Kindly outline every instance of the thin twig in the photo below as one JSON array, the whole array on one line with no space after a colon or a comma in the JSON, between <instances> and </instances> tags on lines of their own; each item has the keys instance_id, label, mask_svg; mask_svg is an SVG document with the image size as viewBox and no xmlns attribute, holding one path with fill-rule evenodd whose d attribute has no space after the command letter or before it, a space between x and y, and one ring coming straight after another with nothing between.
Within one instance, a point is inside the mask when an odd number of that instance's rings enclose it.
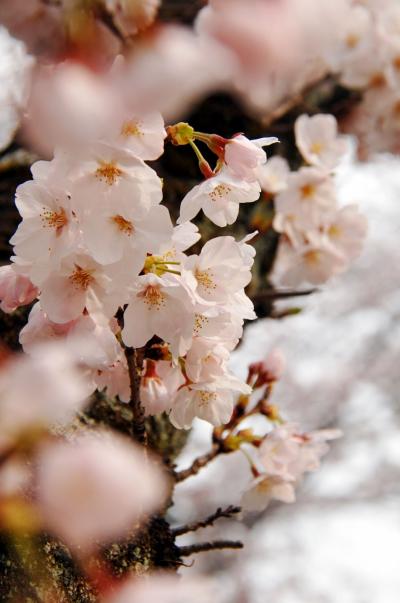
<instances>
[{"instance_id":1,"label":"thin twig","mask_svg":"<svg viewBox=\"0 0 400 603\"><path fill-rule=\"evenodd\" d=\"M231 505L225 509L219 508L211 515L204 520L191 523L179 527L172 530L172 534L176 537L189 532L193 532L201 528L205 528L212 525L216 521L221 518L230 518L241 511L241 507Z\"/></svg>"},{"instance_id":2,"label":"thin twig","mask_svg":"<svg viewBox=\"0 0 400 603\"><path fill-rule=\"evenodd\" d=\"M197 474L200 470L215 458L221 451L219 445L214 445L209 453L197 458L190 467L184 470L175 473L175 480L177 483L182 481L192 476Z\"/></svg>"},{"instance_id":3,"label":"thin twig","mask_svg":"<svg viewBox=\"0 0 400 603\"><path fill-rule=\"evenodd\" d=\"M285 291L277 291L272 289L266 291L262 291L252 296L252 301L258 301L278 299L283 299L295 297L307 296L312 294L318 292L318 288L309 289L297 291L293 290Z\"/></svg>"},{"instance_id":4,"label":"thin twig","mask_svg":"<svg viewBox=\"0 0 400 603\"><path fill-rule=\"evenodd\" d=\"M179 553L181 557L189 556L195 553L213 551L211 550L232 549L242 549L244 546L241 541L217 540L217 541L201 543L193 544L188 546L184 546L179 548Z\"/></svg>"},{"instance_id":5,"label":"thin twig","mask_svg":"<svg viewBox=\"0 0 400 603\"><path fill-rule=\"evenodd\" d=\"M134 436L140 443L145 444L146 442L146 436L144 420L145 419L144 410L140 400L140 389L141 375L143 368L144 350L140 348L138 349L127 347L125 350L125 355L127 360L130 383L130 387L131 395L129 405L133 414L132 432Z\"/></svg>"}]
</instances>

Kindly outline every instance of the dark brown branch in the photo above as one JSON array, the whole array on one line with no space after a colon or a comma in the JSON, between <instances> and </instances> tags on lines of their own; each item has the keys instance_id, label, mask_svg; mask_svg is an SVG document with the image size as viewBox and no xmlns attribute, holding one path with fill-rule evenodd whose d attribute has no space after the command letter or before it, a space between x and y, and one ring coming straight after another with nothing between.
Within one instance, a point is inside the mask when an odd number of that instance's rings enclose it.
<instances>
[{"instance_id":1,"label":"dark brown branch","mask_svg":"<svg viewBox=\"0 0 400 603\"><path fill-rule=\"evenodd\" d=\"M188 546L184 546L179 548L179 553L181 557L189 556L195 553L212 551L212 550L235 549L242 549L244 546L241 541L217 540L217 541L194 544Z\"/></svg>"},{"instance_id":2,"label":"dark brown branch","mask_svg":"<svg viewBox=\"0 0 400 603\"><path fill-rule=\"evenodd\" d=\"M142 348L136 349L128 347L130 348L125 348L125 355L127 360L130 383L130 387L131 395L129 403L133 415L132 434L140 443L145 444L146 442L145 421L144 409L140 401L140 385L143 366L144 355L144 351Z\"/></svg>"},{"instance_id":3,"label":"dark brown branch","mask_svg":"<svg viewBox=\"0 0 400 603\"><path fill-rule=\"evenodd\" d=\"M175 481L178 483L196 474L205 466L217 456L221 451L219 445L214 445L209 453L197 458L190 467L184 470L175 473Z\"/></svg>"},{"instance_id":4,"label":"dark brown branch","mask_svg":"<svg viewBox=\"0 0 400 603\"><path fill-rule=\"evenodd\" d=\"M266 291L262 291L252 296L252 300L258 302L258 301L280 299L284 299L288 298L306 296L310 295L319 291L316 287L312 289L309 289L297 291L293 290L285 291L277 291L272 289Z\"/></svg>"},{"instance_id":5,"label":"dark brown branch","mask_svg":"<svg viewBox=\"0 0 400 603\"><path fill-rule=\"evenodd\" d=\"M215 513L214 513L205 519L201 521L190 523L174 529L172 530L172 534L176 537L189 532L193 532L201 528L205 528L212 525L216 521L221 518L230 518L241 511L241 507L231 505L225 509L218 508Z\"/></svg>"}]
</instances>

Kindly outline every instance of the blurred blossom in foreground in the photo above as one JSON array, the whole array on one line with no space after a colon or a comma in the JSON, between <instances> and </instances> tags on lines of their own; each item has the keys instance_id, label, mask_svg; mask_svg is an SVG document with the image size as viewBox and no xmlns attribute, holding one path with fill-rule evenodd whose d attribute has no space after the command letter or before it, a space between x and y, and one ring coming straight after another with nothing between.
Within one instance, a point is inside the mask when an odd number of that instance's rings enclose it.
<instances>
[{"instance_id":1,"label":"blurred blossom in foreground","mask_svg":"<svg viewBox=\"0 0 400 603\"><path fill-rule=\"evenodd\" d=\"M35 356L30 357L22 355L14 357L2 364L0 374L0 446L7 445L27 431L45 428L53 424L68 424L77 412L84 407L88 393L88 385L82 376L76 365L76 357L70 353L62 346L49 344L39 347Z\"/></svg>"},{"instance_id":2,"label":"blurred blossom in foreground","mask_svg":"<svg viewBox=\"0 0 400 603\"><path fill-rule=\"evenodd\" d=\"M129 581L119 589L117 593L104 599L103 603L152 603L158 601L161 603L210 603L208 602L218 603L215 590L211 581L205 578L192 580L167 574L153 574L151 577L145 580L137 578Z\"/></svg>"},{"instance_id":3,"label":"blurred blossom in foreground","mask_svg":"<svg viewBox=\"0 0 400 603\"><path fill-rule=\"evenodd\" d=\"M0 92L0 151L7 147L11 142L19 125L22 110L26 102L30 75L33 64L33 58L27 54L24 44L11 37L5 28L0 26L0 79L1 83Z\"/></svg>"},{"instance_id":4,"label":"blurred blossom in foreground","mask_svg":"<svg viewBox=\"0 0 400 603\"><path fill-rule=\"evenodd\" d=\"M81 549L85 553L97 546L137 530L142 519L163 505L167 490L166 480L161 470L155 465L153 460L144 456L144 450L129 440L119 435L104 431L82 433L69 442L60 442L45 444L41 449L37 460L38 466L36 501L45 525L72 547Z\"/></svg>"}]
</instances>

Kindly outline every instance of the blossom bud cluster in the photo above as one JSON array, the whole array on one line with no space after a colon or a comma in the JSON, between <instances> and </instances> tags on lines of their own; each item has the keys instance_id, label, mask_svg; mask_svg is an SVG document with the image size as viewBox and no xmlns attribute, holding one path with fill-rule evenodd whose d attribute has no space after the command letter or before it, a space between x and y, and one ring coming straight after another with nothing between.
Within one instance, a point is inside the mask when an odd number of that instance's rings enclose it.
<instances>
[{"instance_id":1,"label":"blossom bud cluster","mask_svg":"<svg viewBox=\"0 0 400 603\"><path fill-rule=\"evenodd\" d=\"M3 309L7 311L38 298L20 335L24 351L35 354L38 343L62 338L66 346L75 351L77 337L86 342L79 350L80 363L90 389L106 389L108 394L129 401L130 383L124 347L147 348L166 342L160 359L146 352L141 387L141 397L147 415L167 411L173 424L179 428L189 428L195 416L217 425L230 421L236 393L249 394L250 387L232 375L228 369L229 356L241 337L244 319L255 319L253 305L243 290L250 281L255 252L250 243L252 234L237 242L232 236L221 236L208 240L197 255L184 252L201 238L197 227L189 221L201 207L216 224L223 225L236 219L240 202L256 201L260 193L256 170L267 161L262 146L276 140L266 139L252 142L242 135L225 140L220 159L223 164L214 175L190 191L183 201L178 224L173 225L167 208L162 203L162 180L146 162L162 155L166 133L161 115L128 116L106 126L92 143L56 149L52 161L39 161L32 166L33 179L18 187L15 202L23 220L10 241L14 246L13 264L2 269L0 284Z\"/></svg>"},{"instance_id":2,"label":"blossom bud cluster","mask_svg":"<svg viewBox=\"0 0 400 603\"><path fill-rule=\"evenodd\" d=\"M275 264L273 277L276 281L288 286L296 286L304 282L315 284L323 283L334 275L344 271L359 254L366 234L366 219L358 210L355 204L339 206L334 176L334 172L347 148L346 142L342 137L338 137L336 120L333 116L320 114L312 117L303 114L296 120L295 127L296 146L306 164L295 171L291 171L285 159L280 157L273 157L267 164L259 169L260 182L265 193L274 196L275 213L273 228L282 235Z\"/></svg>"},{"instance_id":3,"label":"blossom bud cluster","mask_svg":"<svg viewBox=\"0 0 400 603\"><path fill-rule=\"evenodd\" d=\"M342 433L338 430L321 430L308 433L301 433L297 424L286 423L273 429L263 440L256 452L255 464L253 468L254 478L243 495L242 502L244 508L248 511L259 511L267 507L270 501L274 499L288 503L295 502L295 487L302 478L305 472L315 471L320 466L320 458L328 452L329 448L327 441L340 437Z\"/></svg>"}]
</instances>

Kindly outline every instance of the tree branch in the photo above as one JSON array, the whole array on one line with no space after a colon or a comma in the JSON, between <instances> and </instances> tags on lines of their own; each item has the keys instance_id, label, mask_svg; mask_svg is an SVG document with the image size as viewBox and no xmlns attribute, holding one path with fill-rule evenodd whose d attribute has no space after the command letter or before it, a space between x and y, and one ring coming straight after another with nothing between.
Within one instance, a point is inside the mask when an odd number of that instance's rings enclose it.
<instances>
[{"instance_id":1,"label":"tree branch","mask_svg":"<svg viewBox=\"0 0 400 603\"><path fill-rule=\"evenodd\" d=\"M213 551L211 550L234 549L242 549L244 546L241 541L218 540L216 541L193 544L188 546L184 546L179 548L179 553L181 557L189 556L195 553Z\"/></svg>"},{"instance_id":2,"label":"tree branch","mask_svg":"<svg viewBox=\"0 0 400 603\"><path fill-rule=\"evenodd\" d=\"M213 445L213 446L210 452L196 459L189 468L175 473L175 481L178 483L192 476L196 475L199 471L216 457L221 451L219 445Z\"/></svg>"},{"instance_id":3,"label":"tree branch","mask_svg":"<svg viewBox=\"0 0 400 603\"><path fill-rule=\"evenodd\" d=\"M218 508L215 513L214 513L205 519L201 521L190 523L174 529L172 530L172 534L176 537L189 532L193 532L201 528L205 528L212 525L217 520L221 518L230 518L241 511L241 507L231 505L225 509Z\"/></svg>"},{"instance_id":4,"label":"tree branch","mask_svg":"<svg viewBox=\"0 0 400 603\"><path fill-rule=\"evenodd\" d=\"M125 355L127 360L130 383L131 399L130 397L129 405L133 414L132 434L141 444L146 444L146 436L144 418L145 420L144 409L140 400L140 389L141 375L143 367L144 353L144 348L138 348L138 349L127 347L125 350Z\"/></svg>"}]
</instances>

